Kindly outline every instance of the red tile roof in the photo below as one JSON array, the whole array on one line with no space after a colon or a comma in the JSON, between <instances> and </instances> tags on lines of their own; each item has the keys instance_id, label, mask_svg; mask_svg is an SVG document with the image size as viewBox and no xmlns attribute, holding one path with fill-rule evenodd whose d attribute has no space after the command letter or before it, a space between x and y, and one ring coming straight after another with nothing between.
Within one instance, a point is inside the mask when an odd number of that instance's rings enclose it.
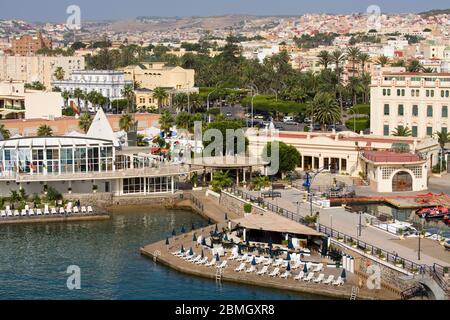
<instances>
[{"instance_id":1,"label":"red tile roof","mask_svg":"<svg viewBox=\"0 0 450 320\"><path fill-rule=\"evenodd\" d=\"M384 150L386 151L364 151L363 157L370 161L375 162L397 162L402 163L415 162L422 161L421 157L417 154L406 152L400 152L390 151Z\"/></svg>"}]
</instances>

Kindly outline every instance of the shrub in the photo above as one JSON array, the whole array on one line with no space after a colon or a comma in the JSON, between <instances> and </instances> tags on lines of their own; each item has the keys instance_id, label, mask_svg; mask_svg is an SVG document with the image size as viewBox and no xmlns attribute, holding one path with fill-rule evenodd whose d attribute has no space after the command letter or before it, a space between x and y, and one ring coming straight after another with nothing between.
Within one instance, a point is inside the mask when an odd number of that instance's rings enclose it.
<instances>
[{"instance_id":1,"label":"shrub","mask_svg":"<svg viewBox=\"0 0 450 320\"><path fill-rule=\"evenodd\" d=\"M46 199L47 201L51 201L62 200L62 196L61 193L52 187L47 187L47 192Z\"/></svg>"},{"instance_id":2,"label":"shrub","mask_svg":"<svg viewBox=\"0 0 450 320\"><path fill-rule=\"evenodd\" d=\"M364 131L366 129L370 128L370 119L366 118L362 118L364 119L357 119L355 120L351 119L347 120L345 124L347 128L356 132Z\"/></svg>"},{"instance_id":3,"label":"shrub","mask_svg":"<svg viewBox=\"0 0 450 320\"><path fill-rule=\"evenodd\" d=\"M245 204L244 205L244 212L247 213L251 213L252 209L252 205L247 203Z\"/></svg>"}]
</instances>

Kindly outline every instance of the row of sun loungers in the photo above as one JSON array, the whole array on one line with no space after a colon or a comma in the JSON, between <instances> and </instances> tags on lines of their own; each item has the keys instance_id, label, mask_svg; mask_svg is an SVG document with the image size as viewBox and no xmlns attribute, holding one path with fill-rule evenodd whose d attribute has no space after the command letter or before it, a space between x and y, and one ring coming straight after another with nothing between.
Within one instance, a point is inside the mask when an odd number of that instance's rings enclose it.
<instances>
[{"instance_id":1,"label":"row of sun loungers","mask_svg":"<svg viewBox=\"0 0 450 320\"><path fill-rule=\"evenodd\" d=\"M191 255L190 256L189 251L183 253L180 251L176 251L171 254L182 259L188 262L198 265L202 265L208 267L214 267L214 266L219 269L223 269L226 268L228 262L229 261L225 260L219 263L217 262L215 257L214 257L209 261L208 257L203 257L203 259L201 255L197 255L195 254Z\"/></svg>"},{"instance_id":2,"label":"row of sun loungers","mask_svg":"<svg viewBox=\"0 0 450 320\"><path fill-rule=\"evenodd\" d=\"M27 205L24 209L20 210L14 209L16 210L11 210L9 206L6 206L6 209L0 211L0 217L4 218L32 216L55 215L76 214L82 213L83 214L92 214L93 212L92 206L81 206L80 208L77 206L72 206L69 204L66 208L62 207L56 208L54 207L50 208L46 205L43 209L39 208L35 209L30 209Z\"/></svg>"}]
</instances>

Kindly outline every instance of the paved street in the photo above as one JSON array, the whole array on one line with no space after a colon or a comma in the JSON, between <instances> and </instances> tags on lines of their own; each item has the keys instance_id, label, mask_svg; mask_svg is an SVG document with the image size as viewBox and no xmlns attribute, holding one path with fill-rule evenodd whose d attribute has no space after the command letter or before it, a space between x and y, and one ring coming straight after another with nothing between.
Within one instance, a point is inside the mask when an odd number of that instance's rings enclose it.
<instances>
[{"instance_id":1,"label":"paved street","mask_svg":"<svg viewBox=\"0 0 450 320\"><path fill-rule=\"evenodd\" d=\"M418 260L417 246L410 244L415 241L418 243L417 239L401 240L391 234L373 227L363 227L362 234L360 239L370 244L374 245L394 254L396 253L401 257L408 259L414 262L431 265L434 263L438 263L442 265L450 265L450 253L443 248L438 242L427 239L423 239L425 249L421 251L421 261ZM348 212L340 207L335 207L328 209L321 209L317 206L313 206L313 213L320 212L320 223L353 237L358 238L357 231L358 230L359 218L358 214ZM301 192L296 189L288 189L286 190L281 190L282 198L266 198L267 202L277 205L293 212L298 212L304 217L310 214L310 208L309 203L301 203L298 209L296 202L302 199ZM249 192L258 197L260 192ZM426 247L433 248L432 250L427 250ZM366 222L363 216L362 223Z\"/></svg>"}]
</instances>

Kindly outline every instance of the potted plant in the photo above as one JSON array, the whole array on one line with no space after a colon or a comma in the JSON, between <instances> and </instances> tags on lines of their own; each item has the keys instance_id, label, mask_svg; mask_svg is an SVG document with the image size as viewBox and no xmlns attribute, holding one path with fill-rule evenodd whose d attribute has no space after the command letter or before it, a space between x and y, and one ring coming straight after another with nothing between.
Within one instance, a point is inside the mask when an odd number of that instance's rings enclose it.
<instances>
[{"instance_id":1,"label":"potted plant","mask_svg":"<svg viewBox=\"0 0 450 320\"><path fill-rule=\"evenodd\" d=\"M245 213L248 214L250 214L252 211L252 205L248 203L246 203L243 208Z\"/></svg>"},{"instance_id":2,"label":"potted plant","mask_svg":"<svg viewBox=\"0 0 450 320\"><path fill-rule=\"evenodd\" d=\"M402 241L404 238L404 230L403 229L399 229L398 231L399 237Z\"/></svg>"},{"instance_id":3,"label":"potted plant","mask_svg":"<svg viewBox=\"0 0 450 320\"><path fill-rule=\"evenodd\" d=\"M98 189L98 186L94 184L92 187L93 194L94 193L96 193Z\"/></svg>"},{"instance_id":4,"label":"potted plant","mask_svg":"<svg viewBox=\"0 0 450 320\"><path fill-rule=\"evenodd\" d=\"M370 226L370 219L366 217L365 220L366 226Z\"/></svg>"},{"instance_id":5,"label":"potted plant","mask_svg":"<svg viewBox=\"0 0 450 320\"><path fill-rule=\"evenodd\" d=\"M72 192L72 188L71 187L67 187L69 188L67 189L69 194L73 193Z\"/></svg>"},{"instance_id":6,"label":"potted plant","mask_svg":"<svg viewBox=\"0 0 450 320\"><path fill-rule=\"evenodd\" d=\"M48 186L46 183L43 188L44 194L47 195L48 190Z\"/></svg>"}]
</instances>

